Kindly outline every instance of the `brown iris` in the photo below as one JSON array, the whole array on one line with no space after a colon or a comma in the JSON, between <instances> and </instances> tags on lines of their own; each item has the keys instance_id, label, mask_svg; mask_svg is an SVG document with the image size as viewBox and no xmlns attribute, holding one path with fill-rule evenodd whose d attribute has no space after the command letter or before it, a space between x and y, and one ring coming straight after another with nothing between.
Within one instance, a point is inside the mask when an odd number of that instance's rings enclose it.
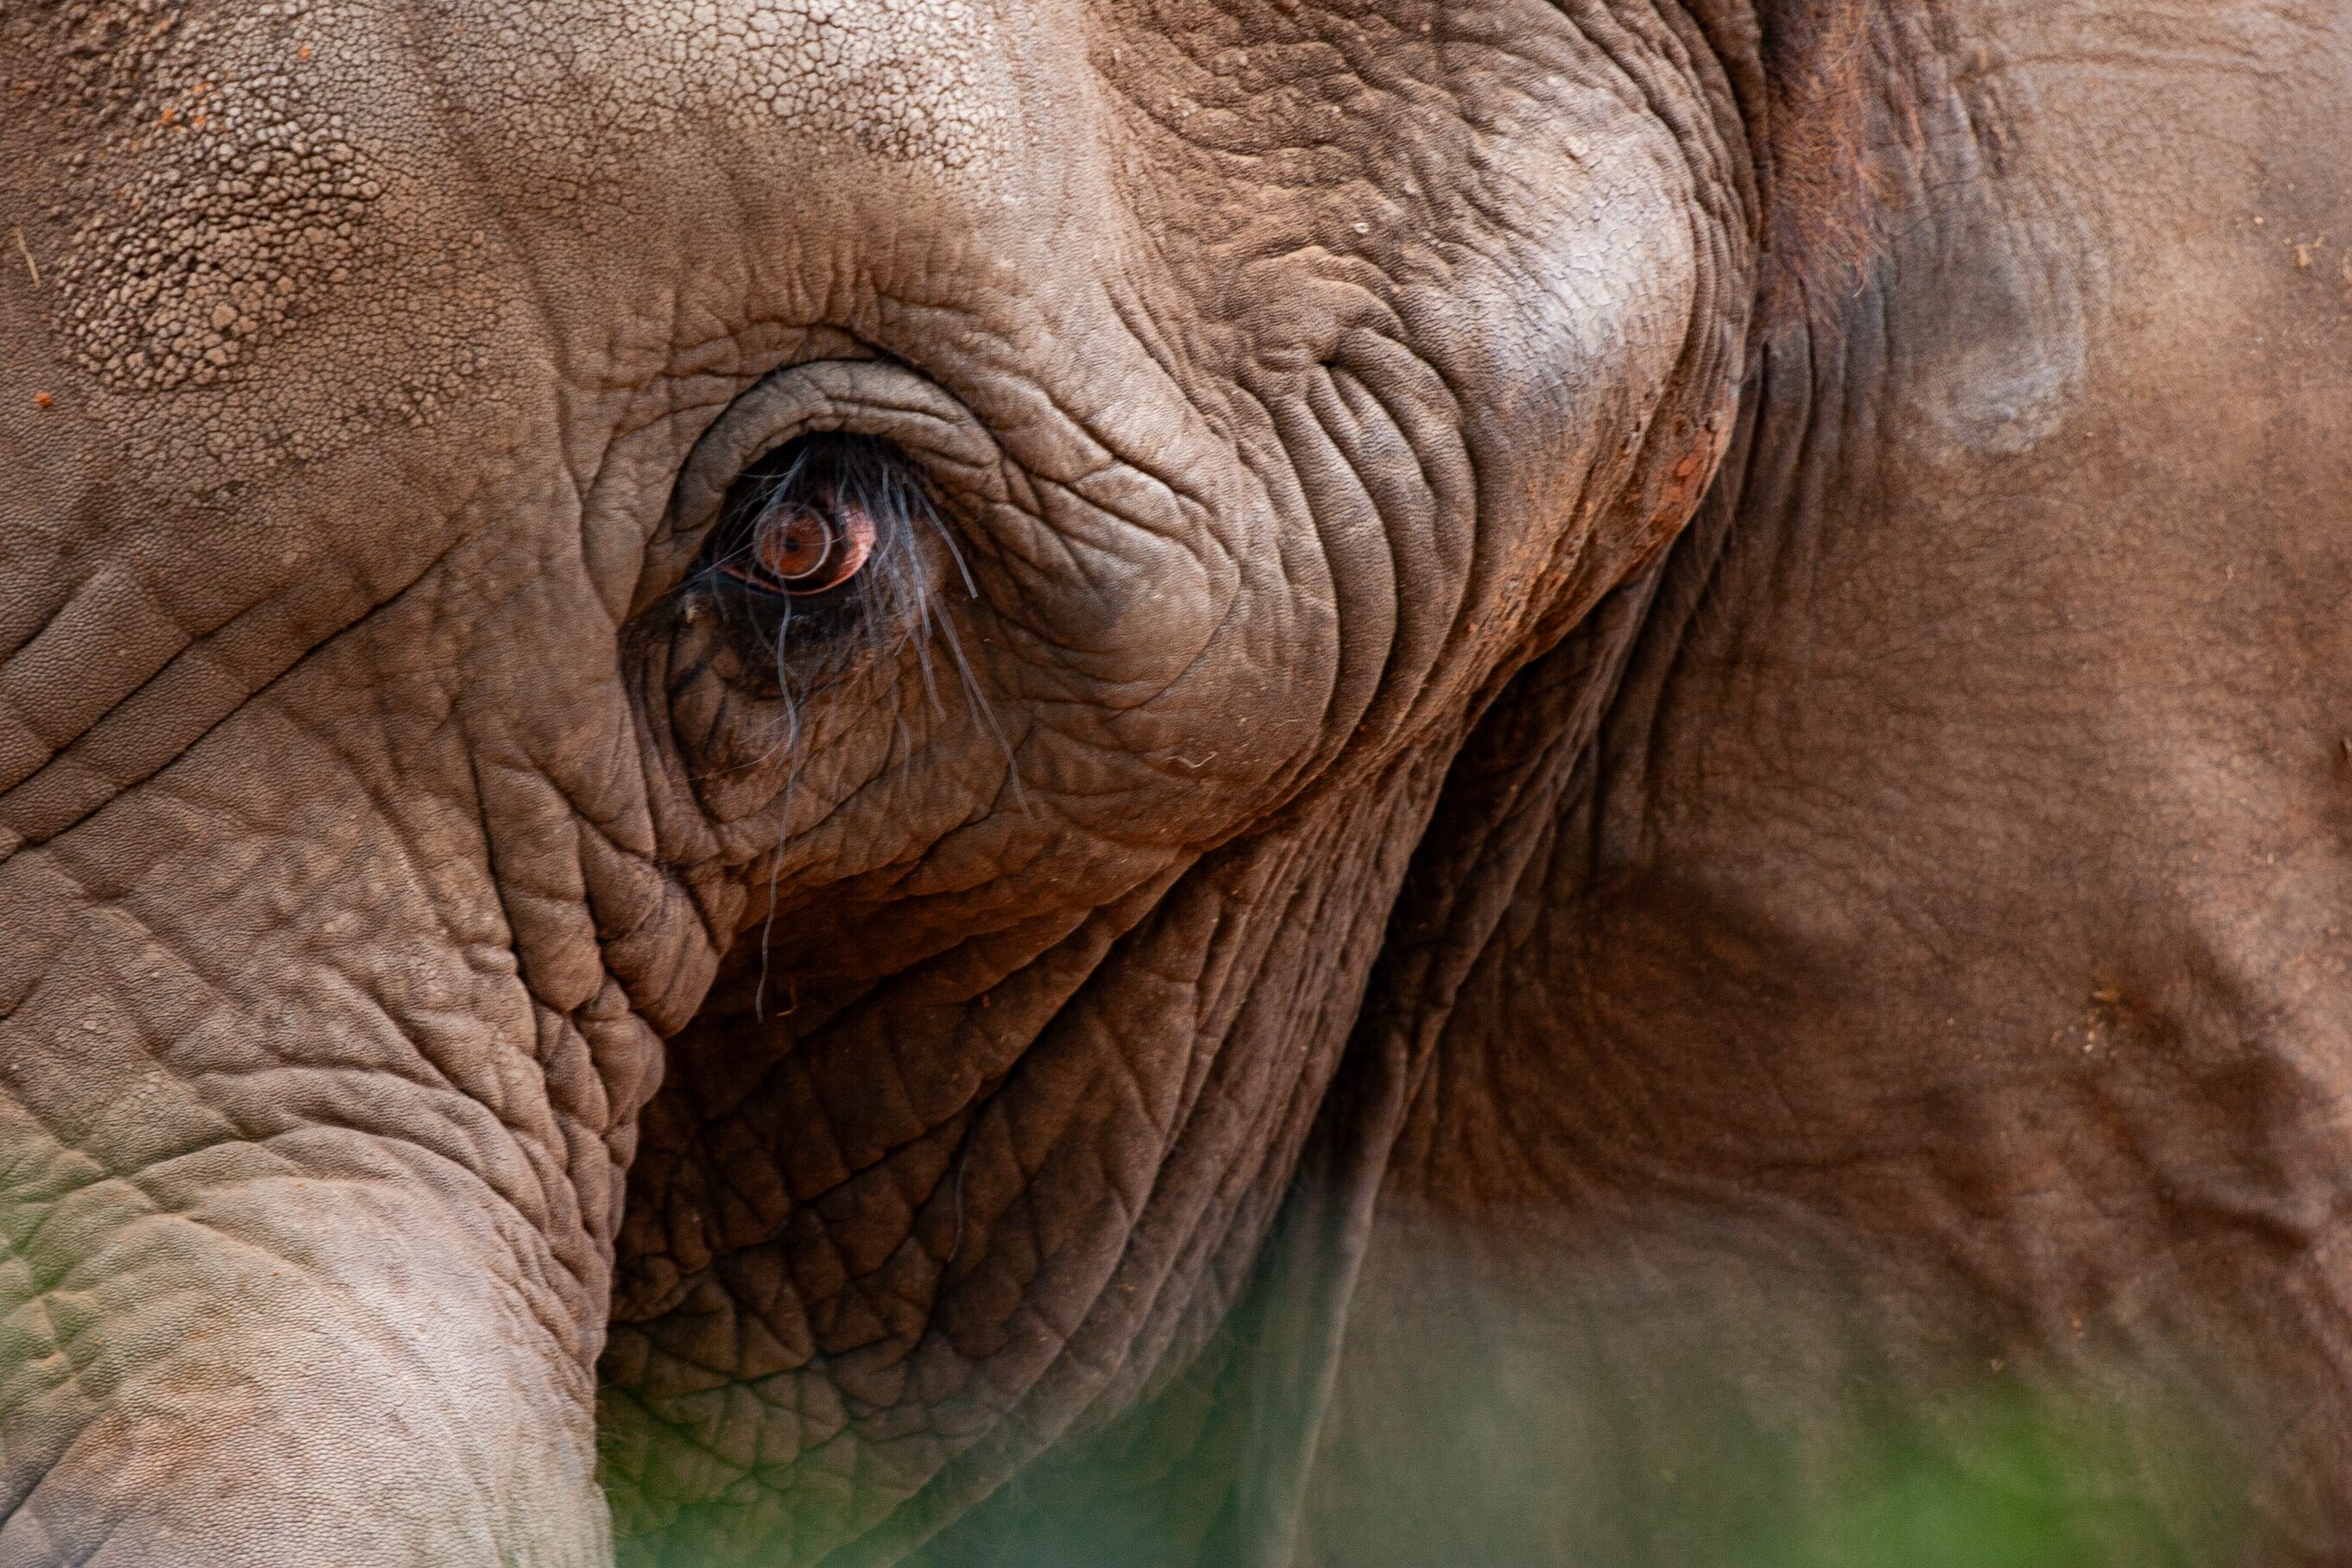
<instances>
[{"instance_id":1,"label":"brown iris","mask_svg":"<svg viewBox=\"0 0 2352 1568\"><path fill-rule=\"evenodd\" d=\"M778 497L761 510L742 549L720 563L721 569L740 580L769 591L798 596L820 593L846 582L863 568L874 550L877 534L876 521L866 509L828 486L806 499Z\"/></svg>"}]
</instances>

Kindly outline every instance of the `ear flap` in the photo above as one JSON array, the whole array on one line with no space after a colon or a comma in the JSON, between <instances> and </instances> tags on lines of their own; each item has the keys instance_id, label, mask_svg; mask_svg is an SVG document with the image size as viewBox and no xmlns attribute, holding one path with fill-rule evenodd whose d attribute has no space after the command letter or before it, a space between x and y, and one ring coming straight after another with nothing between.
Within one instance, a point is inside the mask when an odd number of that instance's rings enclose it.
<instances>
[{"instance_id":1,"label":"ear flap","mask_svg":"<svg viewBox=\"0 0 2352 1568\"><path fill-rule=\"evenodd\" d=\"M1365 1255L1378 1198L1399 1134L1469 970L1493 937L1607 707L1662 578L1663 560L1612 592L1570 636L1520 672L1481 718L1454 762L1395 907L1361 1017L1276 1229L1265 1250L1245 1313L1255 1372L1231 1499L1202 1562L1276 1568L1289 1562L1347 1322L1351 1291Z\"/></svg>"}]
</instances>

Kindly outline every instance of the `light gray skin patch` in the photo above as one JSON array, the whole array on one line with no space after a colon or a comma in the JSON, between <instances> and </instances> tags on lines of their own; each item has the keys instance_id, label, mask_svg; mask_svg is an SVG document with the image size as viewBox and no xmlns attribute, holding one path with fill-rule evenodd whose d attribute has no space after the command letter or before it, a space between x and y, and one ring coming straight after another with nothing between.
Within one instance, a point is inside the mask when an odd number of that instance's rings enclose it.
<instances>
[{"instance_id":1,"label":"light gray skin patch","mask_svg":"<svg viewBox=\"0 0 2352 1568\"><path fill-rule=\"evenodd\" d=\"M1904 308L1892 323L1894 354L1911 363L1905 400L1912 417L1895 427L1928 459L1943 465L2027 455L2063 431L2085 402L2090 342L2108 327L2105 302L2110 296L2103 249L2085 214L2054 205L2030 184L2003 185L1999 176L2006 153L1999 134L1983 129L2031 117L2034 89L1989 50L1981 50L1964 85L1971 112L1946 131L1946 156L1980 171L1980 198L1944 214L1933 245L1943 281L1929 305Z\"/></svg>"},{"instance_id":2,"label":"light gray skin patch","mask_svg":"<svg viewBox=\"0 0 2352 1568\"><path fill-rule=\"evenodd\" d=\"M1957 463L1975 455L2014 456L2029 452L2061 431L2082 401L2087 365L2086 347L2091 329L2079 284L2012 253L1978 270L1955 276L1951 294L1938 302L1949 319L1933 335L1935 369L1921 379L1927 394L1914 399L1915 407L1951 444L1946 457Z\"/></svg>"}]
</instances>

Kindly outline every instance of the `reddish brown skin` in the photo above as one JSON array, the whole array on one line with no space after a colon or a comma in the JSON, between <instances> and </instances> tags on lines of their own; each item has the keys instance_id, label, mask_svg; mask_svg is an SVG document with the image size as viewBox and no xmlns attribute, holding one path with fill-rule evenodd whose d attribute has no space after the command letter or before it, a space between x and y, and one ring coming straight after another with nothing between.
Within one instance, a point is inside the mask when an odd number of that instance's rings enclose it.
<instances>
[{"instance_id":1,"label":"reddish brown skin","mask_svg":"<svg viewBox=\"0 0 2352 1568\"><path fill-rule=\"evenodd\" d=\"M288 1564L1528 1564L1834 1562L1896 1501L1995 1499L2053 1563L2352 1561L2351 981L2352 672L2352 275L2339 143L2352 108L2352 26L2319 0L1034 0L1032 4L258 6L42 0L0 11L0 1567ZM832 431L892 442L939 507L937 530L882 517L855 635L783 654L709 559L722 493L780 442Z\"/></svg>"}]
</instances>

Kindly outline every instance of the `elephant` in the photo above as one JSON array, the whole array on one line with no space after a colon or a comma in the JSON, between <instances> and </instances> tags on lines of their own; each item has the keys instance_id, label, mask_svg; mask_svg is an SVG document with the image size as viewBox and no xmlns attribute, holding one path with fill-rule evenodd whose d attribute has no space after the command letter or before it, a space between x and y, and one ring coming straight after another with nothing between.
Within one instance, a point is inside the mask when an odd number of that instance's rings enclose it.
<instances>
[{"instance_id":1,"label":"elephant","mask_svg":"<svg viewBox=\"0 0 2352 1568\"><path fill-rule=\"evenodd\" d=\"M2319 0L14 0L0 24L0 1566L963 1564L2322 1563L2352 1561L2352 528L2351 16Z\"/></svg>"}]
</instances>

